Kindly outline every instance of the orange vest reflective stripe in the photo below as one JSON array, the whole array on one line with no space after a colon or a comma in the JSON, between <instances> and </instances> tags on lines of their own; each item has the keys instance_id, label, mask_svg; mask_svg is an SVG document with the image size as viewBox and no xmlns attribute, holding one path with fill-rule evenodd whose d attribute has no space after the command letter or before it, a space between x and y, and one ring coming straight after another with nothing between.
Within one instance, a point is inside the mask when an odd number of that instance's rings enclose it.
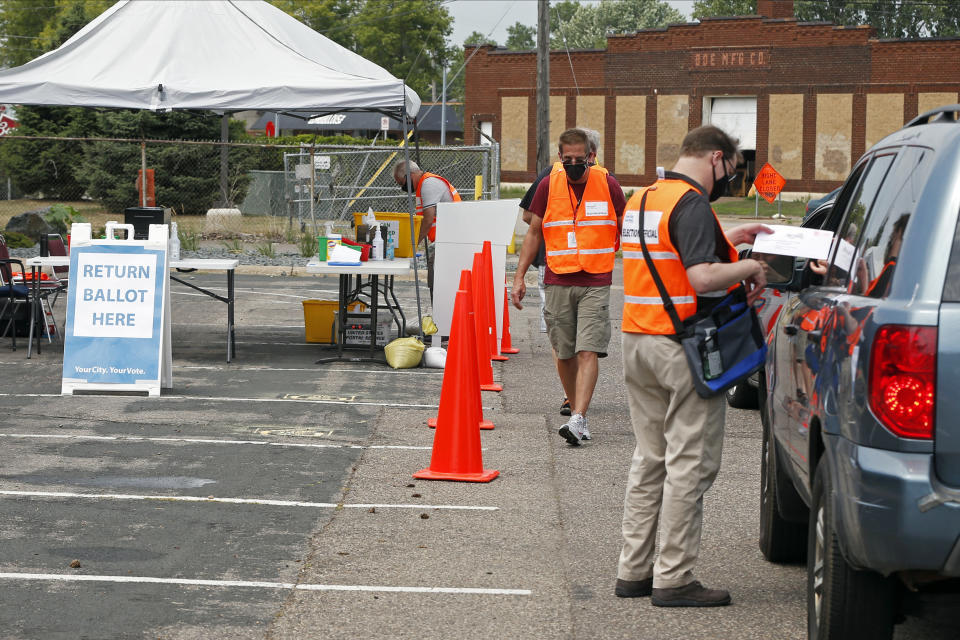
<instances>
[{"instance_id":1,"label":"orange vest reflective stripe","mask_svg":"<svg viewBox=\"0 0 960 640\"><path fill-rule=\"evenodd\" d=\"M421 190L424 180L428 178L437 178L444 182L450 192L453 202L459 202L462 200L454 186L447 180L441 176L428 172L424 172L416 185L415 193L416 199L416 215L423 215L423 207L422 203ZM428 234L428 237L431 242L435 241L436 231L436 214Z\"/></svg>"},{"instance_id":2,"label":"orange vest reflective stripe","mask_svg":"<svg viewBox=\"0 0 960 640\"><path fill-rule=\"evenodd\" d=\"M674 335L676 331L645 261L639 236L639 208L644 192L648 193L645 208L644 236L649 253L681 321L695 315L697 310L697 295L688 278L679 253L670 238L669 220L681 198L690 191L697 191L689 183L678 179L665 179L634 193L627 204L622 225L621 246L623 253L624 279L624 309L622 327L623 332L662 335ZM736 262L738 258L736 249L726 241L728 261Z\"/></svg>"},{"instance_id":3,"label":"orange vest reflective stripe","mask_svg":"<svg viewBox=\"0 0 960 640\"><path fill-rule=\"evenodd\" d=\"M552 273L563 274L584 271L591 273L610 273L614 266L617 231L617 215L611 199L606 170L595 166L590 168L579 207L574 211L577 201L561 163L556 163L550 177L547 205L542 224L547 263Z\"/></svg>"}]
</instances>

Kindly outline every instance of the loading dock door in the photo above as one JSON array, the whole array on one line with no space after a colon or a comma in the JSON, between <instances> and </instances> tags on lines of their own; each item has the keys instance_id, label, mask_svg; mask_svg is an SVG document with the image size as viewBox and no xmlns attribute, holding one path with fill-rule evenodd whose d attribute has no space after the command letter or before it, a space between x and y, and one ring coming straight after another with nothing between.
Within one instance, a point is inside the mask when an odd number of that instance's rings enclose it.
<instances>
[{"instance_id":1,"label":"loading dock door","mask_svg":"<svg viewBox=\"0 0 960 640\"><path fill-rule=\"evenodd\" d=\"M755 97L717 97L705 99L705 124L712 124L719 127L735 138L739 138L739 148L744 151L751 150L756 150L757 108L757 102Z\"/></svg>"}]
</instances>

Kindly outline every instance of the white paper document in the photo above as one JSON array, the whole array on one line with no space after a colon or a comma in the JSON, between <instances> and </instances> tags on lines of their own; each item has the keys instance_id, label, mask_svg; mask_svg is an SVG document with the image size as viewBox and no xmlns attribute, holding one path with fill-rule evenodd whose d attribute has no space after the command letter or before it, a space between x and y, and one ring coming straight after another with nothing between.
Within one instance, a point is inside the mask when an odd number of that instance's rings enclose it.
<instances>
[{"instance_id":1,"label":"white paper document","mask_svg":"<svg viewBox=\"0 0 960 640\"><path fill-rule=\"evenodd\" d=\"M817 259L828 259L834 233L830 231L782 225L771 225L772 233L758 233L753 246L753 253L762 253L784 255Z\"/></svg>"}]
</instances>

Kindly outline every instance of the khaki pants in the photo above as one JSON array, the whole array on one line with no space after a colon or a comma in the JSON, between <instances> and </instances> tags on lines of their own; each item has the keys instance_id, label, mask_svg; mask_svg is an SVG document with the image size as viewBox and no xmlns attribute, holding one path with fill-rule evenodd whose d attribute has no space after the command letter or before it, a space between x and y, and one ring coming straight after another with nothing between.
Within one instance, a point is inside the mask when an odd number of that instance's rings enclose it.
<instances>
[{"instance_id":1,"label":"khaki pants","mask_svg":"<svg viewBox=\"0 0 960 640\"><path fill-rule=\"evenodd\" d=\"M720 468L725 415L725 400L723 394L705 400L696 394L682 347L667 337L632 333L622 333L624 372L632 423L637 443L628 478L623 520L624 544L619 562L618 577L627 580L640 580L653 576L655 588L674 588L691 583L699 551L702 520L702 497L713 482ZM660 552L655 562L655 544L658 527L660 535Z\"/></svg>"}]
</instances>

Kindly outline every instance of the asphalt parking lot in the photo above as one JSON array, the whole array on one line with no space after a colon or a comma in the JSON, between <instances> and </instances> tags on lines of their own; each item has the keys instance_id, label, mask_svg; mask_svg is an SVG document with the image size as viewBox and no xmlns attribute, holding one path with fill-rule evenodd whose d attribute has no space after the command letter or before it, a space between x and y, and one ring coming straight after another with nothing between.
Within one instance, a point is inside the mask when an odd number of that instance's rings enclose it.
<instances>
[{"instance_id":1,"label":"asphalt parking lot","mask_svg":"<svg viewBox=\"0 0 960 640\"><path fill-rule=\"evenodd\" d=\"M315 364L321 349L303 342L302 299L336 296L335 279L237 274L237 355L225 363L223 304L173 286L174 386L159 397L59 396L62 348L54 343L27 361L23 342L15 352L0 340L0 360L6 374L0 402L5 418L0 429L0 507L4 516L0 546L0 638L711 638L804 638L805 634L805 569L765 563L757 547L760 434L756 412L729 410L722 471L707 498L699 579L732 591L734 606L706 611L656 609L647 601L613 597L624 481L634 444L622 388L619 343L615 332L590 414L594 441L573 449L558 436L560 391L545 338L538 330L535 285L527 308L512 315L514 344L522 351L493 370L504 392L483 394L484 413L497 427L482 434L484 465L502 474L489 485L412 480L411 474L429 464L433 433L424 422L435 414L443 375L428 369L394 371L382 365L357 363ZM899 628L897 638L953 638L920 624ZM397 283L402 304L415 309L412 284ZM220 287L222 275L190 274L204 286ZM622 291L615 287L611 308L616 323Z\"/></svg>"}]
</instances>

